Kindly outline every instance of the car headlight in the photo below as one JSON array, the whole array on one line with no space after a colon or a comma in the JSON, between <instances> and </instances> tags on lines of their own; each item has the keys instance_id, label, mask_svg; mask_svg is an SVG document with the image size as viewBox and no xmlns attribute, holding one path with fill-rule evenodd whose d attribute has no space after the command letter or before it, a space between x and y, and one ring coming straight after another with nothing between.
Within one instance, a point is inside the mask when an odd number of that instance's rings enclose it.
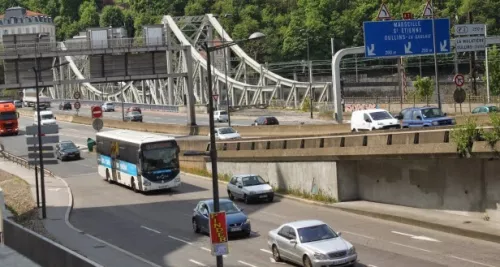
<instances>
[{"instance_id":1,"label":"car headlight","mask_svg":"<svg viewBox=\"0 0 500 267\"><path fill-rule=\"evenodd\" d=\"M454 119L452 119L451 122L453 125L456 124L456 120Z\"/></svg>"},{"instance_id":2,"label":"car headlight","mask_svg":"<svg viewBox=\"0 0 500 267\"><path fill-rule=\"evenodd\" d=\"M243 223L246 224L250 224L250 219L248 219Z\"/></svg>"},{"instance_id":3,"label":"car headlight","mask_svg":"<svg viewBox=\"0 0 500 267\"><path fill-rule=\"evenodd\" d=\"M143 184L145 186L149 186L152 184L148 181L144 181Z\"/></svg>"},{"instance_id":4,"label":"car headlight","mask_svg":"<svg viewBox=\"0 0 500 267\"><path fill-rule=\"evenodd\" d=\"M255 191L251 191L250 190L249 195L254 195L256 192Z\"/></svg>"},{"instance_id":5,"label":"car headlight","mask_svg":"<svg viewBox=\"0 0 500 267\"><path fill-rule=\"evenodd\" d=\"M349 255L354 255L356 252L356 250L354 246L353 246L349 249L348 254Z\"/></svg>"},{"instance_id":6,"label":"car headlight","mask_svg":"<svg viewBox=\"0 0 500 267\"><path fill-rule=\"evenodd\" d=\"M321 253L314 253L314 257L319 260L327 260L330 258L326 255Z\"/></svg>"},{"instance_id":7,"label":"car headlight","mask_svg":"<svg viewBox=\"0 0 500 267\"><path fill-rule=\"evenodd\" d=\"M432 125L436 126L440 124L436 121L434 121L433 120Z\"/></svg>"}]
</instances>

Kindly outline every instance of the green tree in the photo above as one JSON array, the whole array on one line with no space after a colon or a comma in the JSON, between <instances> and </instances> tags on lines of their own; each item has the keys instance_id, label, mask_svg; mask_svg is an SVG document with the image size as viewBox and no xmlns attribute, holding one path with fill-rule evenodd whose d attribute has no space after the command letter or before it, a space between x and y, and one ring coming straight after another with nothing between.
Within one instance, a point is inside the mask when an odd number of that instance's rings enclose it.
<instances>
[{"instance_id":1,"label":"green tree","mask_svg":"<svg viewBox=\"0 0 500 267\"><path fill-rule=\"evenodd\" d=\"M499 96L500 94L500 53L497 46L495 44L494 46L488 49L488 65L489 69L490 89L490 94L495 96Z\"/></svg>"},{"instance_id":2,"label":"green tree","mask_svg":"<svg viewBox=\"0 0 500 267\"><path fill-rule=\"evenodd\" d=\"M134 21L133 14L131 11L126 11L124 14L124 26L127 32L128 37L134 37L135 35Z\"/></svg>"},{"instance_id":3,"label":"green tree","mask_svg":"<svg viewBox=\"0 0 500 267\"><path fill-rule=\"evenodd\" d=\"M115 6L107 6L103 8L102 13L100 19L100 26L103 27L123 27L124 25L124 15L121 9Z\"/></svg>"},{"instance_id":4,"label":"green tree","mask_svg":"<svg viewBox=\"0 0 500 267\"><path fill-rule=\"evenodd\" d=\"M99 25L99 14L97 11L97 7L96 3L92 1L87 1L89 2L85 2L80 6L79 11L79 15L80 19L79 22L79 26L80 30L92 27L95 27Z\"/></svg>"},{"instance_id":5,"label":"green tree","mask_svg":"<svg viewBox=\"0 0 500 267\"><path fill-rule=\"evenodd\" d=\"M434 93L434 89L432 81L433 80L428 77L423 77L417 76L417 78L414 84L414 86L416 89L416 93L420 100L424 100L425 99L428 106L431 97L432 97Z\"/></svg>"}]
</instances>

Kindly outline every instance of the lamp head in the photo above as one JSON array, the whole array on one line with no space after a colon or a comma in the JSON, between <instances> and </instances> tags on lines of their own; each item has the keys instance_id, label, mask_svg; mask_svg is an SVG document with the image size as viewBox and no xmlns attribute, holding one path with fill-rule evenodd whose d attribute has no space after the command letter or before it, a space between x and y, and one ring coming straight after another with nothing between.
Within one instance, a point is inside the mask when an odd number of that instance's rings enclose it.
<instances>
[{"instance_id":1,"label":"lamp head","mask_svg":"<svg viewBox=\"0 0 500 267\"><path fill-rule=\"evenodd\" d=\"M256 32L252 34L251 34L249 38L247 39L250 40L256 40L261 39L265 37L266 37L266 35L260 32Z\"/></svg>"}]
</instances>

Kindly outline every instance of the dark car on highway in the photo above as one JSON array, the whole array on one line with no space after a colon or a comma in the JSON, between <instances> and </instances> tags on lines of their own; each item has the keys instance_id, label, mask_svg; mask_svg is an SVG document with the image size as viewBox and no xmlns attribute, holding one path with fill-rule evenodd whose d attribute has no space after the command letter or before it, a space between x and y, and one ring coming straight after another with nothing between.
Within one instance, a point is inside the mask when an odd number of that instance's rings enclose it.
<instances>
[{"instance_id":1,"label":"dark car on highway","mask_svg":"<svg viewBox=\"0 0 500 267\"><path fill-rule=\"evenodd\" d=\"M55 151L56 157L62 161L72 159L80 159L81 157L80 151L78 147L71 141L61 141L55 145Z\"/></svg>"},{"instance_id":2,"label":"dark car on highway","mask_svg":"<svg viewBox=\"0 0 500 267\"><path fill-rule=\"evenodd\" d=\"M416 107L404 109L396 117L396 119L401 120L401 126L404 128L424 127L441 126L448 126L456 124L455 119L448 117L447 114L442 112L440 108L427 106L428 107Z\"/></svg>"},{"instance_id":3,"label":"dark car on highway","mask_svg":"<svg viewBox=\"0 0 500 267\"><path fill-rule=\"evenodd\" d=\"M135 106L131 106L133 107L129 107L127 110L127 112L137 111L138 112L142 114L142 112L140 108L141 107Z\"/></svg>"},{"instance_id":4,"label":"dark car on highway","mask_svg":"<svg viewBox=\"0 0 500 267\"><path fill-rule=\"evenodd\" d=\"M229 235L241 234L247 237L251 235L251 225L247 215L243 213L243 209L241 209L237 206L229 199L220 199L219 201L220 211L225 212L226 216L226 223L227 231ZM200 201L194 209L194 212L192 218L192 228L195 233L205 233L209 234L210 230L209 223L209 219L210 213L214 213L213 200L209 200L204 200Z\"/></svg>"},{"instance_id":5,"label":"dark car on highway","mask_svg":"<svg viewBox=\"0 0 500 267\"><path fill-rule=\"evenodd\" d=\"M258 117L254 122L253 125L257 126L260 125L279 125L279 122L276 117L270 116L260 116L262 117Z\"/></svg>"},{"instance_id":6,"label":"dark car on highway","mask_svg":"<svg viewBox=\"0 0 500 267\"><path fill-rule=\"evenodd\" d=\"M72 106L70 102L68 101L64 102L61 102L59 105L59 110L72 110Z\"/></svg>"},{"instance_id":7,"label":"dark car on highway","mask_svg":"<svg viewBox=\"0 0 500 267\"><path fill-rule=\"evenodd\" d=\"M140 112L136 111L130 111L132 112L127 112L127 114L125 116L125 121L129 121L142 122L143 120L142 114Z\"/></svg>"}]
</instances>

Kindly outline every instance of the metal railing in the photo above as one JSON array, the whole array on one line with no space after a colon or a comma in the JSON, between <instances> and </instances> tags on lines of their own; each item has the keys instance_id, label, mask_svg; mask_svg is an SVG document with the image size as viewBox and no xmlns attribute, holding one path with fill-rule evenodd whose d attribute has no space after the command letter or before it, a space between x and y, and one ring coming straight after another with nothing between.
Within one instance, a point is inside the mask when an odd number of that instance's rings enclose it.
<instances>
[{"instance_id":1,"label":"metal railing","mask_svg":"<svg viewBox=\"0 0 500 267\"><path fill-rule=\"evenodd\" d=\"M0 156L9 161L28 169L33 169L36 167L33 165L28 164L28 160L27 160L23 158L12 154L6 151L5 150L3 144L0 144ZM52 176L50 177L55 177L54 173L49 170L45 168L44 171L45 175Z\"/></svg>"},{"instance_id":2,"label":"metal railing","mask_svg":"<svg viewBox=\"0 0 500 267\"><path fill-rule=\"evenodd\" d=\"M143 110L160 111L164 112L177 113L179 112L179 106L169 105L142 104L135 103L123 102L124 108L128 108L134 106L140 107ZM94 105L101 106L105 102L109 102L114 103L116 109L120 109L122 104L121 102L105 101L82 100L78 100L82 106L96 106ZM72 103L78 101L75 99L66 99L62 100L56 100L52 101L52 106L57 108L60 102L70 101Z\"/></svg>"}]
</instances>

